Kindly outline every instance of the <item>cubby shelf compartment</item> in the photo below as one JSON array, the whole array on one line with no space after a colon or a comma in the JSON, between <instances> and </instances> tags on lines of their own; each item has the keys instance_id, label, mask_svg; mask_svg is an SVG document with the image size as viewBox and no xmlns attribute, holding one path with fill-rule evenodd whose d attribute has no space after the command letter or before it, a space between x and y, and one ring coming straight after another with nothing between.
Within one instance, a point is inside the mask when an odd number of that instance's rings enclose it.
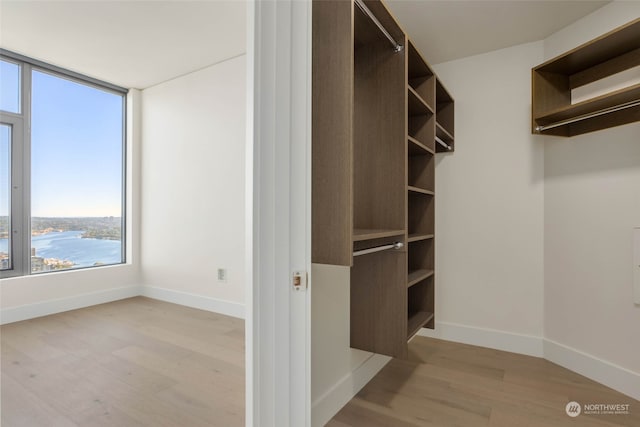
<instances>
[{"instance_id":1,"label":"cubby shelf compartment","mask_svg":"<svg viewBox=\"0 0 640 427\"><path fill-rule=\"evenodd\" d=\"M420 269L419 270L409 271L407 278L408 281L407 286L410 287L430 277L434 274L434 270Z\"/></svg>"},{"instance_id":2,"label":"cubby shelf compartment","mask_svg":"<svg viewBox=\"0 0 640 427\"><path fill-rule=\"evenodd\" d=\"M443 126L439 124L436 119L436 135L444 141L447 142L453 142L454 138Z\"/></svg>"},{"instance_id":3,"label":"cubby shelf compartment","mask_svg":"<svg viewBox=\"0 0 640 427\"><path fill-rule=\"evenodd\" d=\"M439 79L436 79L436 87L435 91L436 97L436 136L445 142L446 147L436 143L436 152L450 152L454 151L454 100Z\"/></svg>"},{"instance_id":4,"label":"cubby shelf compartment","mask_svg":"<svg viewBox=\"0 0 640 427\"><path fill-rule=\"evenodd\" d=\"M404 230L376 229L353 229L353 241L359 241L370 240L388 237L400 236L404 236Z\"/></svg>"},{"instance_id":5,"label":"cubby shelf compartment","mask_svg":"<svg viewBox=\"0 0 640 427\"><path fill-rule=\"evenodd\" d=\"M634 122L640 121L640 84L631 85L625 88L573 104L572 99L572 90L601 80L627 70L640 66L640 17L601 36L544 63L532 69L532 133L569 137Z\"/></svg>"},{"instance_id":6,"label":"cubby shelf compartment","mask_svg":"<svg viewBox=\"0 0 640 427\"><path fill-rule=\"evenodd\" d=\"M408 152L409 156L416 156L430 154L430 155L434 154L434 151L421 142L411 136L407 137L409 143L408 148Z\"/></svg>"},{"instance_id":7,"label":"cubby shelf compartment","mask_svg":"<svg viewBox=\"0 0 640 427\"><path fill-rule=\"evenodd\" d=\"M536 123L543 126L552 123L556 123L583 116L590 115L599 111L606 110L625 104L628 104L635 101L640 103L640 83L632 86L574 104L558 108L535 117ZM640 104L636 109L636 116L640 118ZM568 126L571 124L567 124L563 126Z\"/></svg>"},{"instance_id":8,"label":"cubby shelf compartment","mask_svg":"<svg viewBox=\"0 0 640 427\"><path fill-rule=\"evenodd\" d=\"M424 326L431 320L434 318L434 313L423 311L419 311L413 314L408 318L407 327L407 339L411 338Z\"/></svg>"},{"instance_id":9,"label":"cubby shelf compartment","mask_svg":"<svg viewBox=\"0 0 640 427\"><path fill-rule=\"evenodd\" d=\"M432 195L434 195L434 192L430 190L425 189L413 186L408 186L408 191L411 192L419 194Z\"/></svg>"},{"instance_id":10,"label":"cubby shelf compartment","mask_svg":"<svg viewBox=\"0 0 640 427\"><path fill-rule=\"evenodd\" d=\"M408 110L410 116L421 115L429 115L434 113L433 109L411 86L408 86Z\"/></svg>"},{"instance_id":11,"label":"cubby shelf compartment","mask_svg":"<svg viewBox=\"0 0 640 427\"><path fill-rule=\"evenodd\" d=\"M410 244L412 242L416 242L429 239L433 239L435 235L431 234L409 234L407 240Z\"/></svg>"}]
</instances>

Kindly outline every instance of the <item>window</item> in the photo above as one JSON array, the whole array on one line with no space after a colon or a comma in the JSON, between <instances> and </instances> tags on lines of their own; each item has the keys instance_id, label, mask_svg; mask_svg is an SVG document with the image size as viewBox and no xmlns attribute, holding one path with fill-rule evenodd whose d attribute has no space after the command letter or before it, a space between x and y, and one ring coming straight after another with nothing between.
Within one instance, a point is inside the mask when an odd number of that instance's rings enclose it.
<instances>
[{"instance_id":1,"label":"window","mask_svg":"<svg viewBox=\"0 0 640 427\"><path fill-rule=\"evenodd\" d=\"M123 263L125 259L124 183L125 169L125 105L126 90L2 50L0 57L0 193L0 275L6 277ZM30 130L24 126L31 122Z\"/></svg>"}]
</instances>

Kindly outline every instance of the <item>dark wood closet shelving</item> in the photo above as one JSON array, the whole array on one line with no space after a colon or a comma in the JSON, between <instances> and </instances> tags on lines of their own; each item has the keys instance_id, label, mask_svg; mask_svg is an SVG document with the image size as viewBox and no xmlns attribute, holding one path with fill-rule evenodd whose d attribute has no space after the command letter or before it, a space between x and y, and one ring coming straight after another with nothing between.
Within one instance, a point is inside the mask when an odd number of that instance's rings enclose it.
<instances>
[{"instance_id":1,"label":"dark wood closet shelving","mask_svg":"<svg viewBox=\"0 0 640 427\"><path fill-rule=\"evenodd\" d=\"M640 83L577 103L572 104L572 90L605 78L640 65L640 17L616 29L546 62L532 69L532 133L569 137L634 122L640 121Z\"/></svg>"},{"instance_id":2,"label":"dark wood closet shelving","mask_svg":"<svg viewBox=\"0 0 640 427\"><path fill-rule=\"evenodd\" d=\"M388 237L403 236L405 232L403 229L397 230L391 230L369 229L353 229L353 241L360 241L378 239Z\"/></svg>"},{"instance_id":3,"label":"dark wood closet shelving","mask_svg":"<svg viewBox=\"0 0 640 427\"><path fill-rule=\"evenodd\" d=\"M434 313L423 311L419 311L411 314L408 320L407 327L407 339L411 338L426 324L434 318Z\"/></svg>"},{"instance_id":4,"label":"dark wood closet shelving","mask_svg":"<svg viewBox=\"0 0 640 427\"><path fill-rule=\"evenodd\" d=\"M407 136L409 144L408 149L409 156L430 154L434 154L434 151L416 139L410 136Z\"/></svg>"},{"instance_id":5,"label":"dark wood closet shelving","mask_svg":"<svg viewBox=\"0 0 640 427\"><path fill-rule=\"evenodd\" d=\"M453 135L452 135L443 127L437 122L436 123L436 135L445 141L447 141L452 142L454 139Z\"/></svg>"},{"instance_id":6,"label":"dark wood closet shelving","mask_svg":"<svg viewBox=\"0 0 640 427\"><path fill-rule=\"evenodd\" d=\"M407 241L410 243L434 238L434 234L408 234L408 236Z\"/></svg>"},{"instance_id":7,"label":"dark wood closet shelving","mask_svg":"<svg viewBox=\"0 0 640 427\"><path fill-rule=\"evenodd\" d=\"M618 90L574 104L558 108L535 117L536 123L543 125L593 113L598 111L634 101L640 100L640 83L626 88Z\"/></svg>"},{"instance_id":8,"label":"dark wood closet shelving","mask_svg":"<svg viewBox=\"0 0 640 427\"><path fill-rule=\"evenodd\" d=\"M450 152L454 151L454 100L439 79L436 79L436 86L435 90L436 102L436 136L444 141L448 148L444 147L440 144L435 144L436 152Z\"/></svg>"},{"instance_id":9,"label":"dark wood closet shelving","mask_svg":"<svg viewBox=\"0 0 640 427\"><path fill-rule=\"evenodd\" d=\"M409 115L420 115L433 114L434 112L432 108L426 102L411 86L408 86L408 99L409 107L408 105Z\"/></svg>"},{"instance_id":10,"label":"dark wood closet shelving","mask_svg":"<svg viewBox=\"0 0 640 427\"><path fill-rule=\"evenodd\" d=\"M407 286L410 287L433 275L435 271L431 270L421 269L417 270L409 271L408 276L408 282Z\"/></svg>"},{"instance_id":11,"label":"dark wood closet shelving","mask_svg":"<svg viewBox=\"0 0 640 427\"><path fill-rule=\"evenodd\" d=\"M415 193L430 195L433 195L434 193L433 191L424 189L418 187L412 186L408 186L408 191Z\"/></svg>"},{"instance_id":12,"label":"dark wood closet shelving","mask_svg":"<svg viewBox=\"0 0 640 427\"><path fill-rule=\"evenodd\" d=\"M407 340L422 327L434 328L435 298L435 174L436 132L453 147L453 99L380 0L365 0L364 4L389 33L404 49L396 50L372 20L354 2L313 0L312 147L312 262L350 267L350 347L400 358L408 357ZM354 257L352 252L397 243L405 244L402 248L381 250Z\"/></svg>"}]
</instances>

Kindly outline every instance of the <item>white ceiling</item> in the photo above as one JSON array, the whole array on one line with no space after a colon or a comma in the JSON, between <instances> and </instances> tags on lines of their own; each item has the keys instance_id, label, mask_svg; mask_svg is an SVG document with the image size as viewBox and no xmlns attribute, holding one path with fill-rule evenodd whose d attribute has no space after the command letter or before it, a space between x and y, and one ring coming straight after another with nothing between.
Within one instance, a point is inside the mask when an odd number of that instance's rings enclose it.
<instances>
[{"instance_id":1,"label":"white ceiling","mask_svg":"<svg viewBox=\"0 0 640 427\"><path fill-rule=\"evenodd\" d=\"M578 0L564 1L560 0L546 1L542 0L532 1L485 1L481 0L471 1L451 0L447 1L417 0L386 0L387 6L428 62L435 64L520 44L544 39L555 32L610 2L611 1Z\"/></svg>"},{"instance_id":2,"label":"white ceiling","mask_svg":"<svg viewBox=\"0 0 640 427\"><path fill-rule=\"evenodd\" d=\"M242 1L187 1L183 0L163 1L11 1L1 0L0 5L0 47L128 88L145 88L241 54L246 51L246 3Z\"/></svg>"},{"instance_id":3,"label":"white ceiling","mask_svg":"<svg viewBox=\"0 0 640 427\"><path fill-rule=\"evenodd\" d=\"M56 1L0 0L0 46L7 49L125 87L145 88L244 53L246 37L246 4L244 0L166 1L133 0L125 1L108 1L82 0ZM474 1L386 0L389 8L429 62L437 63L542 39L609 2L585 0L561 1Z\"/></svg>"}]
</instances>

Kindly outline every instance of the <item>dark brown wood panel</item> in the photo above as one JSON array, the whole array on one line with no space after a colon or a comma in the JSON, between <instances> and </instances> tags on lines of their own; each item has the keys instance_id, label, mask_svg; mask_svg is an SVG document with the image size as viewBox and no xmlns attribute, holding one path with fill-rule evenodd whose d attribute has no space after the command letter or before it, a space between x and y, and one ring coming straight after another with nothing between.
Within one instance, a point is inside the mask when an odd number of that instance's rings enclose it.
<instances>
[{"instance_id":1,"label":"dark brown wood panel","mask_svg":"<svg viewBox=\"0 0 640 427\"><path fill-rule=\"evenodd\" d=\"M408 162L408 184L426 190L435 191L435 161L433 155L428 154L426 155L409 157Z\"/></svg>"},{"instance_id":2,"label":"dark brown wood panel","mask_svg":"<svg viewBox=\"0 0 640 427\"><path fill-rule=\"evenodd\" d=\"M408 135L432 151L435 151L435 115L420 115L416 116L408 116Z\"/></svg>"},{"instance_id":3,"label":"dark brown wood panel","mask_svg":"<svg viewBox=\"0 0 640 427\"><path fill-rule=\"evenodd\" d=\"M535 94L534 104L532 106L532 112L535 118L549 111L565 107L571 104L569 77L565 75L547 72L532 72L532 93Z\"/></svg>"},{"instance_id":4,"label":"dark brown wood panel","mask_svg":"<svg viewBox=\"0 0 640 427\"><path fill-rule=\"evenodd\" d=\"M632 51L599 64L587 69L574 74L570 76L570 87L573 89L593 82L640 65L640 48L639 48Z\"/></svg>"},{"instance_id":5,"label":"dark brown wood panel","mask_svg":"<svg viewBox=\"0 0 640 427\"><path fill-rule=\"evenodd\" d=\"M640 83L636 85L586 100L585 101L550 111L545 114L536 117L537 123L541 125L549 124L587 114L633 101L640 101Z\"/></svg>"},{"instance_id":6,"label":"dark brown wood panel","mask_svg":"<svg viewBox=\"0 0 640 427\"><path fill-rule=\"evenodd\" d=\"M434 242L432 238L409 243L408 260L408 269L410 275L412 271L420 270L434 270L435 265L434 248Z\"/></svg>"},{"instance_id":7,"label":"dark brown wood panel","mask_svg":"<svg viewBox=\"0 0 640 427\"><path fill-rule=\"evenodd\" d=\"M534 70L571 75L593 67L604 62L623 55L636 49L640 48L640 17L597 38L575 48L534 68Z\"/></svg>"},{"instance_id":8,"label":"dark brown wood panel","mask_svg":"<svg viewBox=\"0 0 640 427\"><path fill-rule=\"evenodd\" d=\"M584 121L577 122L567 125L569 135L573 136L623 125L640 121L640 105L635 107L611 113Z\"/></svg>"},{"instance_id":9,"label":"dark brown wood panel","mask_svg":"<svg viewBox=\"0 0 640 427\"><path fill-rule=\"evenodd\" d=\"M640 18L635 20L532 69L532 133L561 136L571 136L608 128L637 121L637 115L634 108L604 115L600 114L603 110L624 105L640 100L640 85L635 85L581 102L572 104L571 97L571 89L595 82L630 68L640 65ZM561 126L539 131L537 126L547 126L552 124L561 124ZM577 121L572 124L562 124L566 120Z\"/></svg>"},{"instance_id":10,"label":"dark brown wood panel","mask_svg":"<svg viewBox=\"0 0 640 427\"><path fill-rule=\"evenodd\" d=\"M408 195L408 234L434 234L434 216L435 212L434 207L435 205L434 196L409 192Z\"/></svg>"},{"instance_id":11,"label":"dark brown wood panel","mask_svg":"<svg viewBox=\"0 0 640 427\"><path fill-rule=\"evenodd\" d=\"M406 152L405 115L405 97L406 87L404 72L404 52L394 52L381 34L381 40L359 48L355 51L354 106L354 227L374 229L405 229L404 204L405 173L404 168ZM357 26L355 32L360 30Z\"/></svg>"},{"instance_id":12,"label":"dark brown wood panel","mask_svg":"<svg viewBox=\"0 0 640 427\"><path fill-rule=\"evenodd\" d=\"M312 106L312 262L316 263L340 265L351 265L353 214L352 174L353 166L352 137L353 87L353 54L352 3L341 1L313 1Z\"/></svg>"},{"instance_id":13,"label":"dark brown wood panel","mask_svg":"<svg viewBox=\"0 0 640 427\"><path fill-rule=\"evenodd\" d=\"M435 294L434 283L434 275L432 274L408 288L408 314L409 324L413 323L413 328L408 325L407 338L411 338L418 331L415 328L425 327L433 329L435 316L434 312L435 304L434 298Z\"/></svg>"},{"instance_id":14,"label":"dark brown wood panel","mask_svg":"<svg viewBox=\"0 0 640 427\"><path fill-rule=\"evenodd\" d=\"M351 273L351 319L350 323L351 335L351 347L401 358L406 357L406 339L407 317L403 313L407 313L406 286L406 253L391 250L355 257Z\"/></svg>"},{"instance_id":15,"label":"dark brown wood panel","mask_svg":"<svg viewBox=\"0 0 640 427\"><path fill-rule=\"evenodd\" d=\"M454 101L440 80L436 80L436 136L445 142L448 148L440 144L436 144L435 147L437 152L449 152L454 151L455 145L454 137L455 127L455 118Z\"/></svg>"}]
</instances>

